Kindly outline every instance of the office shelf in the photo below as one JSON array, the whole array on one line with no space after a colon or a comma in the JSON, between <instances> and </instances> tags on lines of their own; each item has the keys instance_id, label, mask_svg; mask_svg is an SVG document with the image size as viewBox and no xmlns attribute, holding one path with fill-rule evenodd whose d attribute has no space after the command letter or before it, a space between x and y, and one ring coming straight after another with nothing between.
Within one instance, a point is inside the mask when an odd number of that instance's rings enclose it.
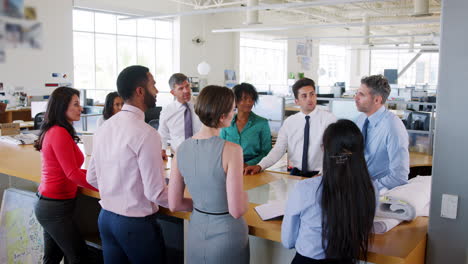
<instances>
[{"instance_id":1,"label":"office shelf","mask_svg":"<svg viewBox=\"0 0 468 264\"><path fill-rule=\"evenodd\" d=\"M430 135L431 133L430 131L418 130L413 130L407 129L407 132L410 133L419 134Z\"/></svg>"},{"instance_id":2,"label":"office shelf","mask_svg":"<svg viewBox=\"0 0 468 264\"><path fill-rule=\"evenodd\" d=\"M424 152L431 155L433 151L433 144L435 129L436 103L432 103L411 101L387 100L386 105L387 109L388 109L401 118L405 115L405 110L417 110L417 112L425 112L430 114L429 123L429 130L421 130L407 129L412 146L409 148L424 149ZM354 119L359 114L354 103L354 98L334 98L318 97L317 101L328 101L328 110L333 113L339 118ZM425 108L426 111L419 111L418 108ZM389 108L389 105L397 107L395 109ZM337 109L340 107L345 107L342 109ZM426 139L423 137L429 137Z\"/></svg>"}]
</instances>

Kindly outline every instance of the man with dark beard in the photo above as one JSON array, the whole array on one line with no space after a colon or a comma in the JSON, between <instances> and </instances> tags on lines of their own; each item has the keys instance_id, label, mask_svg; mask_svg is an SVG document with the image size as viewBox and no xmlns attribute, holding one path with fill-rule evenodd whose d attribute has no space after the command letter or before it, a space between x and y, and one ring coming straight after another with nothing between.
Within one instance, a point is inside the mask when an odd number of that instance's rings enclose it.
<instances>
[{"instance_id":1,"label":"man with dark beard","mask_svg":"<svg viewBox=\"0 0 468 264\"><path fill-rule=\"evenodd\" d=\"M144 113L147 109L155 106L157 91L153 76L145 66L131 66L124 69L118 76L117 85L118 91L125 103L121 111L113 116L104 123L94 137L93 153L87 173L87 181L94 186L99 186L102 208L98 221L105 263L165 263L165 257L164 242L161 230L156 220L156 214L160 206L168 207L167 190L163 172L164 168L161 155L154 155L156 149L161 154L161 137L156 130L144 122Z\"/></svg>"}]
</instances>

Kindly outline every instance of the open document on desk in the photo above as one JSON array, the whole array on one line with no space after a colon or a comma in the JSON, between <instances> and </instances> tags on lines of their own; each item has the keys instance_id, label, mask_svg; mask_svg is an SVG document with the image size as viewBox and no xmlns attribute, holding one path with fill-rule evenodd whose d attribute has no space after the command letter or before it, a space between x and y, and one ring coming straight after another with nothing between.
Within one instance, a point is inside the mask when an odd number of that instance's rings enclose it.
<instances>
[{"instance_id":1,"label":"open document on desk","mask_svg":"<svg viewBox=\"0 0 468 264\"><path fill-rule=\"evenodd\" d=\"M11 144L20 145L25 145L34 144L34 140L35 142L38 138L39 137L33 134L17 134L19 135L4 136L0 136L0 141Z\"/></svg>"}]
</instances>

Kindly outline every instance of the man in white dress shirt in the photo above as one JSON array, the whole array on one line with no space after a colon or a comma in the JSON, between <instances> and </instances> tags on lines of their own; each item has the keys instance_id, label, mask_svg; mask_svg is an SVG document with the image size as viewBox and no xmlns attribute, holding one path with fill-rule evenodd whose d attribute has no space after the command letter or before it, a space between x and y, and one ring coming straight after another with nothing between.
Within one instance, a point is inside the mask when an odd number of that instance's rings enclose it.
<instances>
[{"instance_id":1,"label":"man in white dress shirt","mask_svg":"<svg viewBox=\"0 0 468 264\"><path fill-rule=\"evenodd\" d=\"M166 150L169 142L173 151L176 151L178 147L183 141L199 131L201 127L201 123L198 116L194 113L194 105L191 101L192 98L191 93L191 87L187 77L181 73L174 73L169 80L169 85L171 89L171 94L175 96L175 101L163 108L160 115L159 128L158 130L162 139L162 155L163 159L167 159Z\"/></svg>"},{"instance_id":2,"label":"man in white dress shirt","mask_svg":"<svg viewBox=\"0 0 468 264\"><path fill-rule=\"evenodd\" d=\"M291 175L307 177L315 176L322 169L323 152L321 148L323 131L331 124L336 121L336 117L331 113L316 107L317 102L317 98L314 81L307 78L302 78L295 83L292 88L295 98L295 103L300 106L301 111L287 118L284 122L278 134L278 137L275 145L268 155L261 160L257 165L249 166L244 169L244 174L255 174L275 164L287 151L288 155L288 159L293 167L291 171Z\"/></svg>"}]
</instances>

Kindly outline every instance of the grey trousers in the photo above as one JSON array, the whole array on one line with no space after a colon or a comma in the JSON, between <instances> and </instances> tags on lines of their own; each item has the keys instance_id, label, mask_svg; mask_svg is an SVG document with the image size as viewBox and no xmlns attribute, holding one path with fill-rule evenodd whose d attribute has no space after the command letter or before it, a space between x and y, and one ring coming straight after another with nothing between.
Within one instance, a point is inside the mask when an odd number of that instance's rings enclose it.
<instances>
[{"instance_id":1,"label":"grey trousers","mask_svg":"<svg viewBox=\"0 0 468 264\"><path fill-rule=\"evenodd\" d=\"M38 221L44 229L44 251L43 264L58 264L65 256L65 263L89 263L87 260L87 248L84 240L81 235L77 226L73 219L73 214L75 207L76 199L60 200L52 199L38 195L39 198L35 206L35 214Z\"/></svg>"}]
</instances>

